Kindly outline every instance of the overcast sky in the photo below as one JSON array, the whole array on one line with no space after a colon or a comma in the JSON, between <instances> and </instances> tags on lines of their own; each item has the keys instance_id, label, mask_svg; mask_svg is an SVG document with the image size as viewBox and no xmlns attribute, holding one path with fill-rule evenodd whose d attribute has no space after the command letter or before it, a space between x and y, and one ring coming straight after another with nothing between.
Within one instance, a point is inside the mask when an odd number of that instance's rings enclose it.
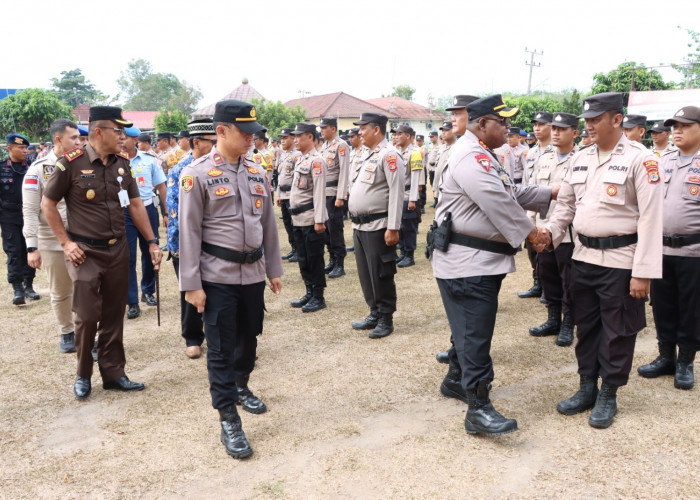
<instances>
[{"instance_id":1,"label":"overcast sky","mask_svg":"<svg viewBox=\"0 0 700 500\"><path fill-rule=\"evenodd\" d=\"M116 80L132 58L148 59L156 72L170 73L200 88L204 96L199 107L216 101L241 83L244 76L266 99L286 101L298 97L301 90L315 95L342 91L366 100L390 93L393 86L410 83L416 90L415 101L427 105L428 96L508 92L523 93L527 90L530 57L525 48L544 53L534 60L542 65L533 69L532 92L577 88L586 92L591 87L593 73L609 71L625 60L653 66L682 61L689 51L690 37L677 25L700 32L700 0L614 0L579 2L542 0L428 1L399 0L289 1L139 0L71 2L28 0L14 6L24 9L23 22L14 22L12 13L5 10L3 28L5 64L0 76L0 88L50 87L50 78L77 67L100 90L113 96L119 91ZM665 80L680 80L680 75L670 68L660 68Z\"/></svg>"}]
</instances>

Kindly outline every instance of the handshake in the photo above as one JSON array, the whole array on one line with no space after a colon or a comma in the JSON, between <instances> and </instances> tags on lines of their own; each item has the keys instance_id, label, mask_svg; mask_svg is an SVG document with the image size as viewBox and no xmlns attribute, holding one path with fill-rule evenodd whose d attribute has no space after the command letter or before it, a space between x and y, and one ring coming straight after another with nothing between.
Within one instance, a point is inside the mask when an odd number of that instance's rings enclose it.
<instances>
[{"instance_id":1,"label":"handshake","mask_svg":"<svg viewBox=\"0 0 700 500\"><path fill-rule=\"evenodd\" d=\"M551 234L549 230L545 228L534 228L527 237L527 240L535 251L538 253L540 253L549 247L552 243Z\"/></svg>"}]
</instances>

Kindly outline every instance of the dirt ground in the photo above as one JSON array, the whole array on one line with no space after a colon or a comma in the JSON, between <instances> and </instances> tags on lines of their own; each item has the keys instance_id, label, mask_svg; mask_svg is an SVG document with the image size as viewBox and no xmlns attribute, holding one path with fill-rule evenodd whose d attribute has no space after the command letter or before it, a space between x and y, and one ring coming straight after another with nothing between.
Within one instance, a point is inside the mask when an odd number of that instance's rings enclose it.
<instances>
[{"instance_id":1,"label":"dirt ground","mask_svg":"<svg viewBox=\"0 0 700 500\"><path fill-rule=\"evenodd\" d=\"M466 405L438 393L447 366L436 363L434 355L449 345L449 328L429 263L421 254L417 265L397 274L399 305L395 317L396 333L377 341L351 329L350 322L366 315L352 254L346 262L347 276L328 282L326 310L306 315L288 305L304 293L297 265L286 263L281 296L268 293L265 332L259 339L258 362L250 386L270 408L263 415L242 414L244 428L255 454L244 462L228 457L219 441L218 415L210 403L205 359L188 360L179 331L179 296L172 266L166 262L161 275L162 327L156 327L156 308L143 305L140 319L124 321L128 376L146 384L146 390L131 395L103 390L97 369L92 379L93 392L87 401L77 401L72 393L76 358L58 352L58 333L50 307L45 273L39 272L36 284L42 300L18 308L11 305L10 285L2 286L0 340L0 498L510 498L700 498L697 476L700 456L699 392L675 390L671 376L648 381L637 376L636 368L656 357L655 335L650 309L647 328L639 334L631 382L618 393L619 413L611 429L597 430L587 425L588 413L567 418L555 412L556 403L578 389L574 349L557 347L552 337L533 339L526 331L546 318L545 308L535 299L517 299L516 292L531 286L528 258L522 252L516 257L519 271L504 280L492 351L496 373L492 398L497 409L518 421L519 432L496 438L468 436L463 427ZM422 248L432 209L428 209L418 238ZM350 243L350 227L346 223L346 240Z\"/></svg>"}]
</instances>

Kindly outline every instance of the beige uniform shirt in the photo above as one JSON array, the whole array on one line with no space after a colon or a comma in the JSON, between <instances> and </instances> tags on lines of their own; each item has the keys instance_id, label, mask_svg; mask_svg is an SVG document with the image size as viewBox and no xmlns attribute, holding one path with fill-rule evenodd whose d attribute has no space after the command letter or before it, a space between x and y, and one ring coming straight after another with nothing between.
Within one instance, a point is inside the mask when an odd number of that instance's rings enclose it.
<instances>
[{"instance_id":1,"label":"beige uniform shirt","mask_svg":"<svg viewBox=\"0 0 700 500\"><path fill-rule=\"evenodd\" d=\"M198 159L183 169L180 181L180 291L201 290L203 281L225 284L246 285L264 281L266 275L270 278L280 277L283 273L279 245L277 223L265 174L261 167L241 157L237 164L228 164L214 147L210 153ZM246 252L254 250L264 245L264 257L252 264L225 261L201 250L202 241L233 250Z\"/></svg>"},{"instance_id":2,"label":"beige uniform shirt","mask_svg":"<svg viewBox=\"0 0 700 500\"><path fill-rule=\"evenodd\" d=\"M295 208L313 202L314 208L292 216L292 224L299 227L313 225L317 223L325 223L328 218L325 195L326 175L327 163L314 148L306 154L300 156L295 166L290 201L290 208Z\"/></svg>"},{"instance_id":3,"label":"beige uniform shirt","mask_svg":"<svg viewBox=\"0 0 700 500\"><path fill-rule=\"evenodd\" d=\"M693 157L683 165L679 150L662 156L660 160L660 171L664 181L663 222L663 233L670 236L679 235L690 235L700 233L700 152L696 153ZM700 257L700 243L677 248L663 246L663 254L668 255L690 257Z\"/></svg>"},{"instance_id":4,"label":"beige uniform shirt","mask_svg":"<svg viewBox=\"0 0 700 500\"><path fill-rule=\"evenodd\" d=\"M62 251L62 247L49 226L43 213L40 208L41 200L46 183L54 170L57 159L55 152L51 150L45 157L34 162L28 169L25 175L22 187L23 215L23 234L26 240L26 246L37 248L41 250ZM61 199L57 205L64 227L67 227L67 212L65 200Z\"/></svg>"},{"instance_id":5,"label":"beige uniform shirt","mask_svg":"<svg viewBox=\"0 0 700 500\"><path fill-rule=\"evenodd\" d=\"M536 162L543 153L553 151L553 146L550 144L543 148L538 141L535 146L522 153L524 161L523 184L530 184L535 166Z\"/></svg>"},{"instance_id":6,"label":"beige uniform shirt","mask_svg":"<svg viewBox=\"0 0 700 500\"><path fill-rule=\"evenodd\" d=\"M442 174L444 170L448 163L450 157L452 145L445 143L441 146L438 155L438 161L434 176L433 189L434 196L436 199L439 195L438 189Z\"/></svg>"},{"instance_id":7,"label":"beige uniform shirt","mask_svg":"<svg viewBox=\"0 0 700 500\"><path fill-rule=\"evenodd\" d=\"M348 195L351 190L354 177L356 171L359 166L360 162L365 150L367 149L363 144L358 148L353 149L350 159L350 166L348 174L348 187L347 189Z\"/></svg>"},{"instance_id":8,"label":"beige uniform shirt","mask_svg":"<svg viewBox=\"0 0 700 500\"><path fill-rule=\"evenodd\" d=\"M294 169L296 161L302 155L294 149L290 151L284 151L284 150L277 155L277 161L278 165L277 169L278 173L278 182L277 195L279 199L290 199L292 183L294 175ZM284 185L290 189L284 191L280 190Z\"/></svg>"},{"instance_id":9,"label":"beige uniform shirt","mask_svg":"<svg viewBox=\"0 0 700 500\"><path fill-rule=\"evenodd\" d=\"M328 167L326 174L326 184L338 184L334 186L327 186L325 189L326 196L333 196L338 200L342 200L347 192L349 175L350 148L345 141L336 136L331 142L325 142L321 147L320 154L325 160Z\"/></svg>"},{"instance_id":10,"label":"beige uniform shirt","mask_svg":"<svg viewBox=\"0 0 700 500\"><path fill-rule=\"evenodd\" d=\"M672 143L668 142L666 146L663 150L657 150L653 145L651 149L651 150L653 154L654 154L658 157L664 156L664 155L678 151L678 148L674 145Z\"/></svg>"},{"instance_id":11,"label":"beige uniform shirt","mask_svg":"<svg viewBox=\"0 0 700 500\"><path fill-rule=\"evenodd\" d=\"M507 243L514 247L518 247L534 227L523 208L546 212L551 198L551 188L538 186L516 187L495 155L469 130L453 146L449 164L443 173L436 210L435 221L441 223L447 211L452 214L452 231L489 240ZM433 271L436 278L449 279L510 273L515 271L515 257L450 243L447 253L435 249L432 257Z\"/></svg>"},{"instance_id":12,"label":"beige uniform shirt","mask_svg":"<svg viewBox=\"0 0 700 500\"><path fill-rule=\"evenodd\" d=\"M383 229L400 230L402 214L405 179L405 169L401 154L384 138L374 149L363 147L361 159L356 163L349 200L349 212L354 215L373 214L387 212L387 217L363 224L352 223L353 229L365 231L374 231Z\"/></svg>"},{"instance_id":13,"label":"beige uniform shirt","mask_svg":"<svg viewBox=\"0 0 700 500\"><path fill-rule=\"evenodd\" d=\"M631 269L633 278L662 278L662 223L663 197L662 184L658 168L658 159L639 143L630 141L622 135L609 157L600 164L597 145L593 144L577 153L571 158L568 174L560 189L556 206L546 226L551 232L555 248L564 238L571 222L578 233L591 237L602 237L638 234L638 243L619 248L602 250L584 247L577 240L572 259L609 268Z\"/></svg>"},{"instance_id":14,"label":"beige uniform shirt","mask_svg":"<svg viewBox=\"0 0 700 500\"><path fill-rule=\"evenodd\" d=\"M418 148L411 144L409 144L404 151L399 150L405 167L405 180L403 201L411 201L416 202L419 198L419 191L420 175L423 169L423 161L422 156Z\"/></svg>"},{"instance_id":15,"label":"beige uniform shirt","mask_svg":"<svg viewBox=\"0 0 700 500\"><path fill-rule=\"evenodd\" d=\"M427 163L428 172L435 171L436 167L437 167L438 153L440 146L439 144L433 145L432 143L428 146Z\"/></svg>"}]
</instances>

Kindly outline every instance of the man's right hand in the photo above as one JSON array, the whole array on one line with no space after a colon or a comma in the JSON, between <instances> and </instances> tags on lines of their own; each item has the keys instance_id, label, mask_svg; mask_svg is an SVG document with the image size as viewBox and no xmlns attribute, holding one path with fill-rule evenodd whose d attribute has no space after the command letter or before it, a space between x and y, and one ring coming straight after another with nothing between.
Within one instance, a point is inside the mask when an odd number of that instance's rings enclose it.
<instances>
[{"instance_id":1,"label":"man's right hand","mask_svg":"<svg viewBox=\"0 0 700 500\"><path fill-rule=\"evenodd\" d=\"M206 295L203 289L195 290L186 291L185 296L185 300L189 303L196 307L199 313L203 313L205 308L206 300Z\"/></svg>"},{"instance_id":2,"label":"man's right hand","mask_svg":"<svg viewBox=\"0 0 700 500\"><path fill-rule=\"evenodd\" d=\"M39 250L32 251L27 254L27 261L28 265L34 269L41 269L42 261L41 255Z\"/></svg>"},{"instance_id":3,"label":"man's right hand","mask_svg":"<svg viewBox=\"0 0 700 500\"><path fill-rule=\"evenodd\" d=\"M76 268L80 264L84 262L86 257L84 253L77 243L73 241L68 241L63 248L64 254L67 260L69 260Z\"/></svg>"}]
</instances>

